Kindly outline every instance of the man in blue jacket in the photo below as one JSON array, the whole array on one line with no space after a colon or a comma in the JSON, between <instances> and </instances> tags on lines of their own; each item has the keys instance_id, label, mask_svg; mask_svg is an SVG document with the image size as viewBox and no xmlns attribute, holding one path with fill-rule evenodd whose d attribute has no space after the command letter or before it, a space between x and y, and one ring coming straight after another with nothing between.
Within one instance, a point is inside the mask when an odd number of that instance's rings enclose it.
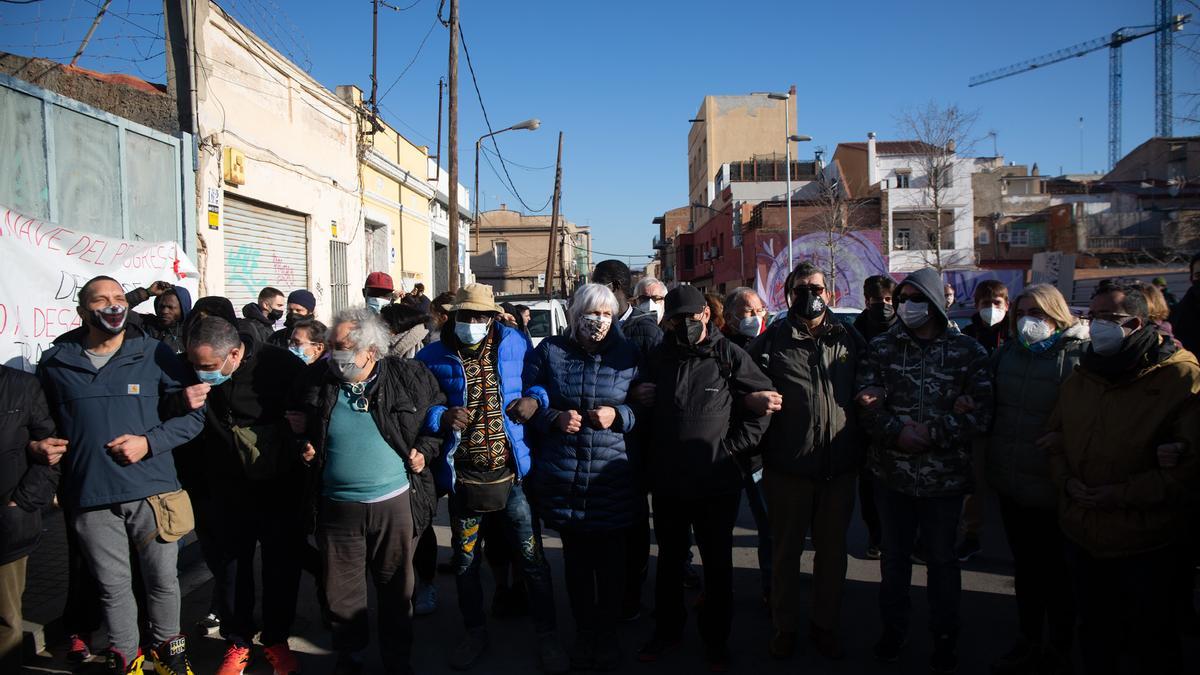
<instances>
[{"instance_id":1,"label":"man in blue jacket","mask_svg":"<svg viewBox=\"0 0 1200 675\"><path fill-rule=\"evenodd\" d=\"M497 321L500 309L495 303L490 285L470 284L458 290L451 318L443 327L441 340L424 348L416 357L433 371L450 406L431 406L426 418L426 431L447 436L433 471L439 491L448 491L457 592L467 634L451 656L450 665L459 671L473 667L489 643L483 610L483 593L479 575L478 534L485 513L495 513L513 549L521 553L518 565L528 589L542 667L546 673L566 673L570 663L555 634L556 624L549 565L543 554L540 538L533 528L533 517L522 483L530 468L530 452L526 443L524 425L537 410L537 400L523 397L522 371L530 343L522 333Z\"/></svg>"},{"instance_id":2,"label":"man in blue jacket","mask_svg":"<svg viewBox=\"0 0 1200 675\"><path fill-rule=\"evenodd\" d=\"M170 348L127 323L130 310L120 283L103 275L87 282L79 293L78 311L86 328L63 337L42 356L38 373L58 429L68 446L64 458L64 502L87 561L100 586L110 644L105 654L106 672L117 674L141 670L137 609L131 586L130 550L136 551L147 590L147 608L154 646L149 652L158 674L191 675L184 636L179 631L180 594L177 573L177 540L191 528L191 506L179 485L171 450L199 434L203 425L203 410L165 420L160 414L160 402L194 380Z\"/></svg>"}]
</instances>

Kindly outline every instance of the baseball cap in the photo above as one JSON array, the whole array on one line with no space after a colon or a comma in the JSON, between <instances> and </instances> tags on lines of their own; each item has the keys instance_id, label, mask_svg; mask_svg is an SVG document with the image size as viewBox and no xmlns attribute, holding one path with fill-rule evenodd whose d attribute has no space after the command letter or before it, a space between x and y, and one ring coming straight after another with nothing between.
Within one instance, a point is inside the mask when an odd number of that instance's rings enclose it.
<instances>
[{"instance_id":1,"label":"baseball cap","mask_svg":"<svg viewBox=\"0 0 1200 675\"><path fill-rule=\"evenodd\" d=\"M692 285L683 285L669 291L665 298L664 319L682 314L693 315L702 312L707 305L706 299L701 291Z\"/></svg>"},{"instance_id":2,"label":"baseball cap","mask_svg":"<svg viewBox=\"0 0 1200 675\"><path fill-rule=\"evenodd\" d=\"M364 289L370 289L383 290L391 292L395 290L392 278L389 274L377 271L369 273L364 284Z\"/></svg>"}]
</instances>

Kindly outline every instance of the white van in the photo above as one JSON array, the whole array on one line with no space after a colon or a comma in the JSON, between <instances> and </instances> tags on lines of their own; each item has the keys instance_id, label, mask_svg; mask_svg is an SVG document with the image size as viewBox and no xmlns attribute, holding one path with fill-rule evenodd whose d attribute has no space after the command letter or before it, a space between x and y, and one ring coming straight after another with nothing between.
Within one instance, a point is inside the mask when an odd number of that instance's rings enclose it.
<instances>
[{"instance_id":1,"label":"white van","mask_svg":"<svg viewBox=\"0 0 1200 675\"><path fill-rule=\"evenodd\" d=\"M567 320L564 303L560 300L549 300L544 299L519 301L530 309L530 320L527 327L535 348L547 336L565 334L567 330Z\"/></svg>"}]
</instances>

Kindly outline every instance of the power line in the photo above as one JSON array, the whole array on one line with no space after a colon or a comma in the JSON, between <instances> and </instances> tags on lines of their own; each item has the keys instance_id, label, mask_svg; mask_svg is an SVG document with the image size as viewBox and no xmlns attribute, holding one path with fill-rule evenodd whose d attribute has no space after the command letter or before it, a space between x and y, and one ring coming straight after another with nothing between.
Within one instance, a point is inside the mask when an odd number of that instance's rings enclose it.
<instances>
[{"instance_id":1,"label":"power line","mask_svg":"<svg viewBox=\"0 0 1200 675\"><path fill-rule=\"evenodd\" d=\"M471 77L474 89L484 117L494 149L503 169L513 196L529 211L535 213L544 211L553 199L547 199L547 206L536 210L528 205L519 193L509 173L504 159L499 149L497 140L488 115L476 77L462 25L461 20L458 26L459 36L462 42L463 50Z\"/></svg>"},{"instance_id":2,"label":"power line","mask_svg":"<svg viewBox=\"0 0 1200 675\"><path fill-rule=\"evenodd\" d=\"M33 4L44 0L0 0L2 2L8 4L24 5Z\"/></svg>"},{"instance_id":3,"label":"power line","mask_svg":"<svg viewBox=\"0 0 1200 675\"><path fill-rule=\"evenodd\" d=\"M556 165L549 165L537 167L520 164L510 160L506 160L508 164L516 167L530 171L534 171L551 170L556 168ZM485 153L495 155L495 152L485 146L481 146L481 150Z\"/></svg>"},{"instance_id":4,"label":"power line","mask_svg":"<svg viewBox=\"0 0 1200 675\"><path fill-rule=\"evenodd\" d=\"M382 0L378 3L383 7L393 10L397 12L401 12L406 11L412 9L421 3L424 0L416 0L411 4L405 7L399 7L392 5Z\"/></svg>"},{"instance_id":5,"label":"power line","mask_svg":"<svg viewBox=\"0 0 1200 675\"><path fill-rule=\"evenodd\" d=\"M396 78L387 88L379 98L380 103L381 102L416 62L433 30L440 22L439 18L435 17L424 37L422 39L415 53L408 63Z\"/></svg>"},{"instance_id":6,"label":"power line","mask_svg":"<svg viewBox=\"0 0 1200 675\"><path fill-rule=\"evenodd\" d=\"M153 31L129 19L120 13L115 11L110 13L117 18L137 28L158 39L164 39L164 36L155 31ZM102 6L91 0L85 0L83 1L99 10ZM161 16L161 14L155 14L155 16Z\"/></svg>"}]
</instances>

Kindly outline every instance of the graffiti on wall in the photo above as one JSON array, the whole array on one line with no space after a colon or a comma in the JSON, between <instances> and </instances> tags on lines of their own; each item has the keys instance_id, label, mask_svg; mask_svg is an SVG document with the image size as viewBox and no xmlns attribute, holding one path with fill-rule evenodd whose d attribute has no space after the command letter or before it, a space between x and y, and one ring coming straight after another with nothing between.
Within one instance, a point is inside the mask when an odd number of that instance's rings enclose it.
<instances>
[{"instance_id":1,"label":"graffiti on wall","mask_svg":"<svg viewBox=\"0 0 1200 675\"><path fill-rule=\"evenodd\" d=\"M853 232L837 235L832 248L837 270L837 278L833 288L834 306L862 308L865 304L862 294L863 281L869 276L888 273L888 258L883 254L881 233L877 230ZM787 246L785 237L774 237L761 243L756 255L756 290L770 311L780 311L786 308L784 283L793 266L787 264ZM811 233L796 238L793 242L795 261L810 261L823 271L829 269L830 250L827 233Z\"/></svg>"}]
</instances>

